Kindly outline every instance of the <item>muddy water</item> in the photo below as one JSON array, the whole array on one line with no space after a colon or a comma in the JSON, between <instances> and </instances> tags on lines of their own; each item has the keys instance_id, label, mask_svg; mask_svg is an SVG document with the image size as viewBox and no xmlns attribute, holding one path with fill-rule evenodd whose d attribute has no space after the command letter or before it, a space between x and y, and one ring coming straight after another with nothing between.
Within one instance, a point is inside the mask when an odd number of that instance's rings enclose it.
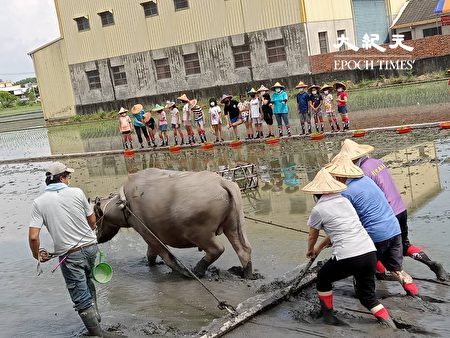
<instances>
[{"instance_id":1,"label":"muddy water","mask_svg":"<svg viewBox=\"0 0 450 338\"><path fill-rule=\"evenodd\" d=\"M225 166L232 167L242 163L256 163L260 169L260 189L243 194L246 214L253 217L304 230L308 214L314 203L311 198L298 190L312 178L319 167L329 161L337 151L342 137L337 136L324 142L286 141L277 146L251 145L234 150L230 148L217 148L212 151L190 150L176 154L144 153L127 160L122 156L110 156L74 159L66 162L77 170L72 176L72 185L81 187L89 197L101 196L117 190L130 171L152 167L180 170L217 170ZM43 173L46 163L0 165L0 205L3 215L0 225L0 331L5 336L63 336L78 335L82 330L82 325L73 310L60 272L50 273L55 262L45 263L43 276L35 277L35 264L30 258L27 240L27 226L31 202L43 189ZM180 335L192 333L224 313L215 307L215 301L197 283L174 274L164 265L149 268L144 260L146 249L144 242L131 230L124 230L109 243L101 245L107 260L115 268L112 283L99 286L99 301L105 327L114 328L131 336L150 334ZM450 134L444 131L429 130L401 136L391 133L372 135L363 140L376 146L375 156L382 157L390 166L401 191L413 212L410 218L411 236L414 241L425 246L430 255L450 265L449 259L450 247L443 240L450 222L449 193L449 179ZM205 280L205 284L222 298L234 305L251 296L260 285L267 283L304 261L305 234L247 221L247 232L253 247L253 266L266 278L253 281L244 281L226 271L240 262L225 238L221 238L227 249ZM442 314L418 310L414 319L429 330L445 336L450 334L450 323L443 315L448 308L440 304ZM51 149L42 134L37 134L32 156L47 154L56 147L69 148L74 146L74 140L60 138L59 144L51 143ZM294 314L296 306L294 301L291 309L281 307L271 315L278 320L286 323L288 332L300 325ZM449 299L447 288L428 282L419 282L420 287L434 297ZM203 254L193 249L173 250L187 265L194 265ZM412 274L432 279L432 274L420 265L407 260L405 265ZM356 302L343 292L339 296L343 303L357 310ZM367 330L364 318L356 321L358 330L368 333L375 327L369 325ZM259 325L261 332L273 332L270 336L277 336L284 330ZM11 157L27 150L13 144L7 148ZM386 287L387 294L401 294L401 289L391 282ZM43 246L51 249L51 240L45 232L42 237ZM315 329L327 333L323 325L312 323ZM17 135L11 134L11 139L21 139Z\"/></svg>"}]
</instances>

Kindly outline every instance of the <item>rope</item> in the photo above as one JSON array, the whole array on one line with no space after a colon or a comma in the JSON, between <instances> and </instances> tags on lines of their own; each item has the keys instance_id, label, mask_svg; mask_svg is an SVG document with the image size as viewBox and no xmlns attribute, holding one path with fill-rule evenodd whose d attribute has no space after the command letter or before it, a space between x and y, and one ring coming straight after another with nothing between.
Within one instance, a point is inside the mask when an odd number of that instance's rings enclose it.
<instances>
[{"instance_id":1,"label":"rope","mask_svg":"<svg viewBox=\"0 0 450 338\"><path fill-rule=\"evenodd\" d=\"M208 293L216 300L218 304L218 308L221 310L226 310L232 315L236 315L236 309L230 305L225 301L221 301L188 267L177 257L173 254L167 246L148 228L146 226L140 218L130 210L127 204L126 207L127 211L138 220L147 232L159 242L175 259L183 268L187 270L192 277L199 282Z\"/></svg>"},{"instance_id":2,"label":"rope","mask_svg":"<svg viewBox=\"0 0 450 338\"><path fill-rule=\"evenodd\" d=\"M251 220L255 222L260 222L264 224L270 225L288 230L289 230L306 234L309 234L309 232L304 230L298 229L283 225L275 223L271 221L266 221L258 219L248 216L243 216L247 219ZM324 235L320 234L319 237L325 237Z\"/></svg>"}]
</instances>

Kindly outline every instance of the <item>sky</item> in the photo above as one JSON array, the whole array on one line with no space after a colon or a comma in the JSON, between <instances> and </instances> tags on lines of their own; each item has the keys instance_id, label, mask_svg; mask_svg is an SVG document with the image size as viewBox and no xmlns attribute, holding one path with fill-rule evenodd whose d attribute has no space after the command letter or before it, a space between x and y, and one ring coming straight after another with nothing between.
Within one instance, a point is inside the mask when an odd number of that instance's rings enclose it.
<instances>
[{"instance_id":1,"label":"sky","mask_svg":"<svg viewBox=\"0 0 450 338\"><path fill-rule=\"evenodd\" d=\"M0 79L16 81L29 77L34 77L34 70L32 61L27 53L38 47L59 37L59 31L55 7L53 0L0 0L0 21L2 24L0 30L0 40L1 44L0 59Z\"/></svg>"}]
</instances>

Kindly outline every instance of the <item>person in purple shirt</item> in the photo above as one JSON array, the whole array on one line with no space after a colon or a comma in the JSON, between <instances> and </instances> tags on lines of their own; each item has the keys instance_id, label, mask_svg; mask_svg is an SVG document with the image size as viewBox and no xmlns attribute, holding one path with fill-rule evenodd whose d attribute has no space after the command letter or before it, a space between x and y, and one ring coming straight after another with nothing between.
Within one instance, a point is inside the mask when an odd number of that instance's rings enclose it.
<instances>
[{"instance_id":1,"label":"person in purple shirt","mask_svg":"<svg viewBox=\"0 0 450 338\"><path fill-rule=\"evenodd\" d=\"M387 200L398 220L401 228L403 251L403 256L408 256L428 266L436 275L439 280L448 280L448 274L440 263L431 260L428 255L424 253L423 249L410 243L408 236L407 213L407 209L387 167L381 160L366 156L375 148L369 145L361 145L349 139L345 139L342 149L349 154L354 163L362 169L365 175L372 179L383 192ZM377 273L384 274L385 270L381 263L377 263Z\"/></svg>"}]
</instances>

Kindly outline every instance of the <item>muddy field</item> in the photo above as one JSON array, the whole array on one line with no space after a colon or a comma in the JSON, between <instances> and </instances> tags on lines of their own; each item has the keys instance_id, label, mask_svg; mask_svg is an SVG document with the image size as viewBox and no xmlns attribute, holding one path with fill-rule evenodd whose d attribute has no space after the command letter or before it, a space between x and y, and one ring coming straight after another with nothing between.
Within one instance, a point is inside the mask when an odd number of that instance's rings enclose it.
<instances>
[{"instance_id":1,"label":"muddy field","mask_svg":"<svg viewBox=\"0 0 450 338\"><path fill-rule=\"evenodd\" d=\"M103 196L117 190L130 170L158 167L179 170L216 170L224 166L232 167L240 163L255 163L261 168L259 189L243 195L246 215L306 231L306 219L314 203L311 197L302 193L299 189L313 178L318 168L329 161L338 150L344 136L335 136L319 142L288 140L274 146L259 144L246 146L239 149L217 148L210 152L194 149L175 154L163 153L141 153L126 161L122 155L72 159L65 162L77 170L72 176L72 185L81 187L89 197ZM36 277L35 263L30 257L27 240L28 211L32 201L43 189L43 173L46 163L20 163L0 166L0 208L5 212L0 224L0 332L5 336L78 336L83 326L73 310L60 272L51 273L54 262L46 263L43 275ZM217 308L214 299L204 291L198 283L173 273L163 264L148 268L145 257L146 245L133 230L124 230L111 241L100 246L114 270L112 283L98 286L104 328L130 336L191 336L225 313ZM425 300L406 297L401 287L394 282L378 282L378 293L383 302L405 329L396 332L379 326L353 296L351 279L336 283L335 306L339 315L349 326L336 328L323 325L317 317L318 305L313 285L290 300L255 318L228 335L232 337L327 336L373 336L450 335L449 305L450 297L448 286L435 283L433 274L422 265L407 258L404 266L413 276L425 279L416 281ZM391 168L396 181L410 209L411 242L423 246L430 256L442 262L450 271L450 248L446 240L450 221L450 132L431 129L398 136L393 132L368 135L363 141L377 147L374 156L382 157ZM253 248L253 265L258 278L245 281L228 269L240 263L225 237L220 237L227 250L210 270L204 280L205 284L222 299L234 305L254 295L261 286L272 282L305 261L306 234L267 225L260 222L247 221L247 233ZM203 254L193 249L173 250L184 263L193 266ZM66 147L71 145L35 142L30 150L34 156L50 153L55 146ZM44 233L42 245L51 249L51 239ZM24 149L11 145L8 151L21 155ZM320 258L325 260L330 252L323 252Z\"/></svg>"}]
</instances>

